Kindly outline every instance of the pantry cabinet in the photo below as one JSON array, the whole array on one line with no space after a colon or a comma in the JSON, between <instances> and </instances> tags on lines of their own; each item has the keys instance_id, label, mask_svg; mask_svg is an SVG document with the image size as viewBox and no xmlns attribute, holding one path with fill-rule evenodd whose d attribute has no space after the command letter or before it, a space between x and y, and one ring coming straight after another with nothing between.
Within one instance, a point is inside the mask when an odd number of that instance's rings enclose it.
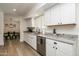
<instances>
[{"instance_id":1,"label":"pantry cabinet","mask_svg":"<svg viewBox=\"0 0 79 59\"><path fill-rule=\"evenodd\" d=\"M57 25L70 24L76 24L76 10L75 12L76 8L76 5L73 3L64 3L60 4L57 4L53 6L46 11L45 12L45 17L46 23L45 21L46 25L50 26L51 25Z\"/></svg>"},{"instance_id":2,"label":"pantry cabinet","mask_svg":"<svg viewBox=\"0 0 79 59\"><path fill-rule=\"evenodd\" d=\"M49 56L73 56L74 54L74 52L73 45L65 43L52 40L48 39L46 41L46 55Z\"/></svg>"}]
</instances>

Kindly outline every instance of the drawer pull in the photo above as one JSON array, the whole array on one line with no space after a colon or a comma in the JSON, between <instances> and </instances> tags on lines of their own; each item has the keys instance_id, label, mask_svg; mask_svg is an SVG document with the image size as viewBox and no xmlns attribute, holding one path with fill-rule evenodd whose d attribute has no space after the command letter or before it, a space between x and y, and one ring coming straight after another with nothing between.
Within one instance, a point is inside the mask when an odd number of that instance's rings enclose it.
<instances>
[{"instance_id":1,"label":"drawer pull","mask_svg":"<svg viewBox=\"0 0 79 59\"><path fill-rule=\"evenodd\" d=\"M56 49L58 49L57 46Z\"/></svg>"},{"instance_id":2,"label":"drawer pull","mask_svg":"<svg viewBox=\"0 0 79 59\"><path fill-rule=\"evenodd\" d=\"M54 44L57 44L55 41Z\"/></svg>"},{"instance_id":3,"label":"drawer pull","mask_svg":"<svg viewBox=\"0 0 79 59\"><path fill-rule=\"evenodd\" d=\"M54 45L53 48L55 48Z\"/></svg>"}]
</instances>

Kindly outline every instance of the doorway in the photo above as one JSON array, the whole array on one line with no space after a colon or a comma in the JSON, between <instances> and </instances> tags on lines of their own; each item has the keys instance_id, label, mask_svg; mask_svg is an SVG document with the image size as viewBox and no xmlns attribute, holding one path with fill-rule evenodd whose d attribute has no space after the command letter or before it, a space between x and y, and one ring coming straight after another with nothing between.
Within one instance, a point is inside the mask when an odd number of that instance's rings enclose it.
<instances>
[{"instance_id":1,"label":"doorway","mask_svg":"<svg viewBox=\"0 0 79 59\"><path fill-rule=\"evenodd\" d=\"M7 41L8 40L13 41L11 40L17 41L15 40L20 41L20 21L18 16L8 15L4 15L4 45Z\"/></svg>"}]
</instances>

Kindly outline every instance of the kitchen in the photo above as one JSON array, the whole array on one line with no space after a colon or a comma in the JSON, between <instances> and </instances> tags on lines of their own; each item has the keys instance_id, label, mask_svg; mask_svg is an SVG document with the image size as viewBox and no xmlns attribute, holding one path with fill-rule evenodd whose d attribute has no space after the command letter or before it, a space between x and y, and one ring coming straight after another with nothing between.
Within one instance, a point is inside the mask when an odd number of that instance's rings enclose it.
<instances>
[{"instance_id":1,"label":"kitchen","mask_svg":"<svg viewBox=\"0 0 79 59\"><path fill-rule=\"evenodd\" d=\"M79 46L78 35L79 29L78 31L79 27L79 18L78 20L79 16L78 17L79 13L79 3L38 3L34 4L25 4L21 5L25 8L26 5L28 5L27 8L25 10L20 10L21 14L19 17L16 14L16 12L19 10L15 9L16 11L11 14L14 16L8 15L4 13L4 16L3 13L0 13L0 15L2 18L0 25L1 25L1 26L0 30L1 29L0 33L1 31L0 45L3 46L4 46L5 42L4 41L3 33L6 32L11 32L15 31L18 32L20 37L19 36L19 41L23 43L25 43L26 47L28 45L30 48L34 50L37 55L34 56L40 55L38 56L78 56L79 54ZM10 31L9 27L7 30L8 25L10 26L16 23L17 29L11 29ZM27 11L28 13L25 14L22 13L24 11L28 8L28 6L30 11L28 12L28 9ZM10 21L7 20L9 16L10 16ZM21 53L20 51L20 55L22 55ZM4 9L3 12L5 12L5 11ZM4 2L3 6L5 4ZM14 37L13 41L15 39ZM17 5L16 3L15 6ZM19 51L18 48L17 50ZM19 12L18 14L20 14ZM6 24L7 23L9 24Z\"/></svg>"},{"instance_id":2,"label":"kitchen","mask_svg":"<svg viewBox=\"0 0 79 59\"><path fill-rule=\"evenodd\" d=\"M69 4L63 3L64 4L60 3L62 4L45 4L44 6L40 7L40 8L37 12L39 13L34 14L37 16L34 18L32 18L33 23L32 23L31 27L33 27L37 28L36 30L37 32L41 31L40 32L40 34L37 34L37 38L36 41L37 41L35 46L32 45L34 44L30 44L30 42L31 40L27 42L27 39L25 38L30 38L32 35L33 34L29 34L29 37L28 35L27 37L28 33L24 33L25 37L24 37L26 42L36 49L35 47L37 44L37 50L40 54L50 56L67 56L72 55L70 56L77 55L78 51L77 52L78 38L78 33L77 28L78 28L77 24L78 20L77 21L78 17L77 19L78 15L77 17L78 13L77 15L78 11L78 4L71 4L73 3ZM25 21L29 18L24 18L26 19ZM38 28L40 28L40 30L39 30ZM33 35L34 36L34 33Z\"/></svg>"}]
</instances>

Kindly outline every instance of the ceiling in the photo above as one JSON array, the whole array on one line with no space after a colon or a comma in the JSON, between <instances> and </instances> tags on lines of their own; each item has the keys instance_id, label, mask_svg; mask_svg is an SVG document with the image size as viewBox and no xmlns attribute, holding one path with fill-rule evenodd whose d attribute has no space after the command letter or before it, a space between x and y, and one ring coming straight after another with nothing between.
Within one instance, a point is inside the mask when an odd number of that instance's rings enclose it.
<instances>
[{"instance_id":1,"label":"ceiling","mask_svg":"<svg viewBox=\"0 0 79 59\"><path fill-rule=\"evenodd\" d=\"M37 3L0 3L0 10L4 12L4 14L15 15L23 16L27 14L36 4ZM15 7L16 11L14 12L13 10Z\"/></svg>"}]
</instances>

